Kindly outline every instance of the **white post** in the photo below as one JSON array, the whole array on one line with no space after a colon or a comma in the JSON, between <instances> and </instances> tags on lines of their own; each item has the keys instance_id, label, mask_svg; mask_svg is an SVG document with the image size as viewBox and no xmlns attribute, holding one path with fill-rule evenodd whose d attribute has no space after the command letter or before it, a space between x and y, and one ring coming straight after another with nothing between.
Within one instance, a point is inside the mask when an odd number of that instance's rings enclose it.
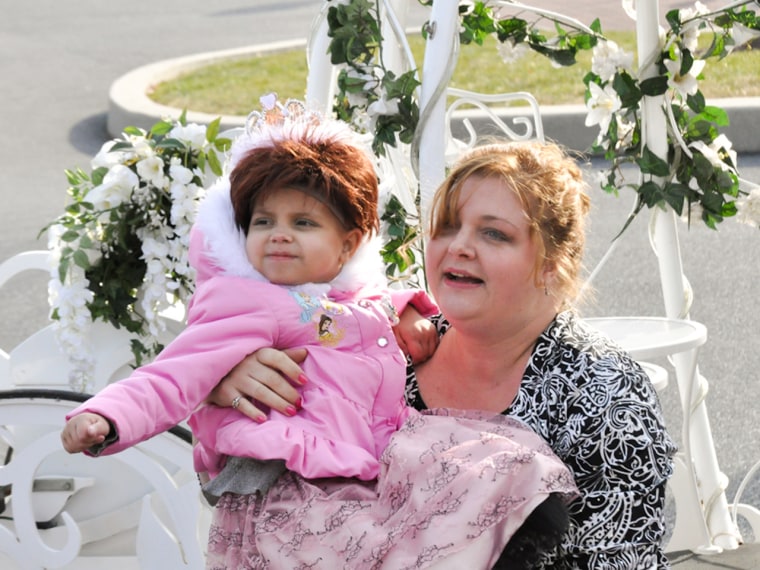
<instances>
[{"instance_id":1,"label":"white post","mask_svg":"<svg viewBox=\"0 0 760 570\"><path fill-rule=\"evenodd\" d=\"M695 365L696 354L692 351L673 356L684 416L684 446L688 470L693 470L694 491L701 491L695 499L704 506L702 516L706 524L707 535L686 537L692 542L691 550L711 552L738 548L740 535L730 515L724 491L725 476L720 472L704 401L697 400L706 384ZM657 255L666 314L669 318L689 318L676 223L676 213L668 207L665 212L659 209L653 211L655 225L653 243ZM654 75L653 59L660 51L660 40L658 0L642 0L636 3L636 25L639 66L643 66L641 72L641 79ZM645 144L660 158L667 159L667 142L666 117L663 107L664 97L644 97L641 108ZM704 526L691 521L691 527L698 535Z\"/></svg>"},{"instance_id":2,"label":"white post","mask_svg":"<svg viewBox=\"0 0 760 570\"><path fill-rule=\"evenodd\" d=\"M405 58L401 43L394 33L391 25L388 19L393 18L398 22L401 29L405 29L406 23L408 16L408 8L409 4L408 0L387 0L382 3L381 16L383 39L382 45L383 61L387 69L392 70L395 74L399 75L405 72L409 69L409 65Z\"/></svg>"},{"instance_id":3,"label":"white post","mask_svg":"<svg viewBox=\"0 0 760 570\"><path fill-rule=\"evenodd\" d=\"M328 49L330 41L328 34L329 29L326 15L329 4L325 1L320 13L313 23L307 46L308 74L305 101L312 108L318 110L326 115L331 113L336 85L337 72L330 60Z\"/></svg>"},{"instance_id":4,"label":"white post","mask_svg":"<svg viewBox=\"0 0 760 570\"><path fill-rule=\"evenodd\" d=\"M421 78L420 115L425 117L420 136L419 155L419 177L422 223L425 228L431 199L437 187L444 179L446 170L445 155L445 122L446 100L445 92L438 97L437 90L442 82L448 77L451 67L456 65L453 55L453 48L458 40L458 3L450 0L434 0L432 8Z\"/></svg>"}]
</instances>

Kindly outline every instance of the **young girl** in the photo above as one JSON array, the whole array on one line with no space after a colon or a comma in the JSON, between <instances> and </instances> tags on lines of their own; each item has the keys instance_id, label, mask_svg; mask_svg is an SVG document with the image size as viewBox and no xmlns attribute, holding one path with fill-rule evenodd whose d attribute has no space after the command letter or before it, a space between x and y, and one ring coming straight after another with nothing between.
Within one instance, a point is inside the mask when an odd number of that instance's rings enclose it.
<instances>
[{"instance_id":1,"label":"young girl","mask_svg":"<svg viewBox=\"0 0 760 570\"><path fill-rule=\"evenodd\" d=\"M346 124L320 119L293 102L272 107L232 146L231 171L212 188L202 204L191 246L191 259L197 271L197 290L189 307L187 328L152 362L123 381L107 387L71 413L61 436L67 452L115 453L171 427L189 415L197 444L194 458L196 469L212 477L204 492L218 500L209 538L207 568L490 568L513 533L539 504L555 492L572 499L576 490L569 472L539 437L518 422L501 416L440 410L424 415L404 405L405 361L391 330L396 313L387 292L376 243L378 186L373 164ZM269 412L267 421L256 424L235 409L202 405L209 392L235 364L260 347L307 347L300 413ZM399 292L393 297L399 311L410 301L427 314L435 308L418 293Z\"/></svg>"}]
</instances>

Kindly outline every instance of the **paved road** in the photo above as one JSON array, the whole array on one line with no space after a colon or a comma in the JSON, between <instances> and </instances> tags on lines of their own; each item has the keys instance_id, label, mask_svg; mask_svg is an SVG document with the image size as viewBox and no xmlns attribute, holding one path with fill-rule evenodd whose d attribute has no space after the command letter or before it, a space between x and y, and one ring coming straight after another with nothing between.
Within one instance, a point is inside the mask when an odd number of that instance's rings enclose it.
<instances>
[{"instance_id":1,"label":"paved road","mask_svg":"<svg viewBox=\"0 0 760 570\"><path fill-rule=\"evenodd\" d=\"M264 0L205 2L198 0L133 1L128 5L90 0L64 1L7 2L0 23L0 173L1 260L24 250L44 248L36 236L41 227L61 212L66 199L64 169L86 164L106 138L105 121L108 88L115 79L138 66L173 57L306 36L319 4L314 0ZM700 369L710 382L709 411L721 466L730 479L729 496L760 453L755 406L760 399L758 332L760 305L756 298L760 266L759 231L728 221L717 233L698 227L681 233L684 270L693 286L695 301L690 315L708 326L709 340L700 355ZM598 280L596 302L585 310L588 315L632 314L661 315L663 311L655 258L647 244L644 216L633 225ZM46 296L44 279L17 279L4 289L0 304L0 347L8 349L42 326ZM591 268L601 256L627 213L629 197L618 199L593 192L594 208L587 263ZM564 10L586 23L599 15L605 30L632 26L617 3L586 0L570 3L553 0L541 3L549 9ZM760 181L760 156L741 156L739 165L747 178ZM674 389L662 397L669 421L675 427L679 422ZM760 504L760 485L756 483L749 491L753 504ZM690 4L661 1L662 9Z\"/></svg>"}]
</instances>

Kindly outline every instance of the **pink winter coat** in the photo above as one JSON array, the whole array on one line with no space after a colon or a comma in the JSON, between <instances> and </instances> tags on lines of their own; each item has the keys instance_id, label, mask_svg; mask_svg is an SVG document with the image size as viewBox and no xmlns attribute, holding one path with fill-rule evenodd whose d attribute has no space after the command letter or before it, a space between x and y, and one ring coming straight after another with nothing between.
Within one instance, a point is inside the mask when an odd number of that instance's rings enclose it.
<instances>
[{"instance_id":1,"label":"pink winter coat","mask_svg":"<svg viewBox=\"0 0 760 570\"><path fill-rule=\"evenodd\" d=\"M403 400L405 361L395 340L390 322L387 290L380 288L374 249L364 246L332 283L285 287L269 284L246 262L241 234L234 225L226 188L210 192L202 205L190 248L191 261L197 272L197 288L189 307L187 328L149 364L136 370L128 379L110 385L68 415L91 411L108 418L114 425L119 439L104 449L103 454L115 453L168 429L190 416L189 423L199 443L194 451L195 468L214 476L222 469L226 455L285 460L287 467L307 478L341 476L371 480L378 475L378 458L391 436L410 413ZM236 410L203 404L205 399L222 378L247 355L263 347L286 348L305 347L309 353L302 366L309 381L301 390L303 409L291 418L270 410L268 421L258 424ZM392 296L399 312L410 300L426 315L436 310L421 292L399 291Z\"/></svg>"}]
</instances>

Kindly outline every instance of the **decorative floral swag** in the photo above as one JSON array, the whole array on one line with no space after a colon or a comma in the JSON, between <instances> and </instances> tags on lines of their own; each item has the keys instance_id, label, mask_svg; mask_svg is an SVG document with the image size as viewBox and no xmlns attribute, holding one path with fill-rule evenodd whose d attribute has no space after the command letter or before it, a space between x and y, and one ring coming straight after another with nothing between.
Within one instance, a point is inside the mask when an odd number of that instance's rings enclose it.
<instances>
[{"instance_id":1,"label":"decorative floral swag","mask_svg":"<svg viewBox=\"0 0 760 570\"><path fill-rule=\"evenodd\" d=\"M218 137L219 119L206 126L187 123L184 112L177 122L159 121L149 132L129 126L121 138L106 142L92 161L90 174L80 169L66 172L72 201L63 214L47 227L52 263L49 297L58 343L73 365L69 383L74 390L91 391L95 361L86 337L92 322L99 319L133 333L132 350L137 365L163 348L156 339L165 327L158 314L174 302L186 302L193 290L194 276L188 264L189 233L195 217L196 206L210 182L222 173L222 161L219 156L229 148L230 140Z\"/></svg>"},{"instance_id":2,"label":"decorative floral swag","mask_svg":"<svg viewBox=\"0 0 760 570\"><path fill-rule=\"evenodd\" d=\"M736 168L736 156L730 141L719 130L729 122L725 110L706 104L698 83L707 59L725 57L735 48L760 35L760 21L753 9L759 2L745 1L711 13L698 1L692 9L669 11L661 50L645 80L633 66L633 56L603 36L598 19L590 27L572 26L544 11L535 14L512 2L459 2L460 43L482 45L486 37L495 36L501 56L509 62L531 48L561 66L573 65L580 50L592 50L592 70L583 78L586 86L587 125L600 127L592 150L602 153L611 164L602 177L602 188L616 196L622 187L637 192L637 204L631 218L644 208L667 205L688 218L698 217L712 229L726 217L760 226L760 188L743 189ZM149 131L128 127L122 138L107 142L92 161L92 172L66 171L72 203L47 229L53 265L50 287L50 303L58 341L72 363L71 387L78 390L90 391L94 360L86 339L90 324L98 318L135 334L132 346L136 364L162 349L156 339L162 328L159 312L173 301L185 302L192 291L193 277L187 261L187 245L196 205L208 185L222 172L222 155L231 141L218 137L219 119L206 126L187 124L184 113L176 122L160 121ZM409 70L398 74L384 66L382 50L381 0L327 0L331 63L341 66L334 110L336 115L373 137L373 151L380 157L409 148L419 124L418 73L411 62ZM409 202L392 195L382 216L386 237L384 255L390 277L413 278L419 265L419 212L401 205ZM662 96L668 120L668 159L659 158L643 143L640 107L643 98ZM640 173L639 182L627 182L622 175L623 165L633 165ZM701 50L697 41L703 33L712 36L707 48ZM546 20L553 24L552 36L545 31Z\"/></svg>"},{"instance_id":3,"label":"decorative floral swag","mask_svg":"<svg viewBox=\"0 0 760 570\"><path fill-rule=\"evenodd\" d=\"M604 36L598 19L587 28L572 26L544 11L533 13L523 5L507 1L461 1L459 43L481 45L488 36L496 37L499 53L507 63L532 50L547 57L557 66L574 65L580 50L592 50L592 70L585 76L587 113L586 126L599 126L599 133L591 150L604 155L611 165L601 176L603 190L616 195L625 187L637 192L637 206L625 226L645 207L668 205L689 219L696 216L712 229L726 217L736 216L739 221L756 226L760 225L760 189L742 190L731 142L719 131L729 123L726 111L707 104L698 83L707 59L720 59L760 35L760 21L753 9L759 2L747 0L713 12L698 1L692 9L672 10L665 16L669 27L661 36L661 51L654 62L645 62L643 69L653 65L654 73L641 80L642 71L633 69L633 56ZM336 114L373 135L375 152L382 155L388 147L411 143L421 114L417 105L418 73L414 67L399 76L385 67L382 54L381 2L371 0L333 1L328 14L331 42L329 49L333 63L345 66L339 73ZM393 270L403 272L415 259L413 244L417 237L418 212L404 212L398 201L390 204L385 216L394 220L391 237L395 238L386 259ZM640 106L644 97L664 96L664 109L668 117L668 160L659 157L643 143ZM639 182L626 182L622 174L623 165L633 165L640 173ZM698 41L703 33L712 35L708 47L700 50ZM419 0L421 4L431 6L432 0Z\"/></svg>"}]
</instances>

